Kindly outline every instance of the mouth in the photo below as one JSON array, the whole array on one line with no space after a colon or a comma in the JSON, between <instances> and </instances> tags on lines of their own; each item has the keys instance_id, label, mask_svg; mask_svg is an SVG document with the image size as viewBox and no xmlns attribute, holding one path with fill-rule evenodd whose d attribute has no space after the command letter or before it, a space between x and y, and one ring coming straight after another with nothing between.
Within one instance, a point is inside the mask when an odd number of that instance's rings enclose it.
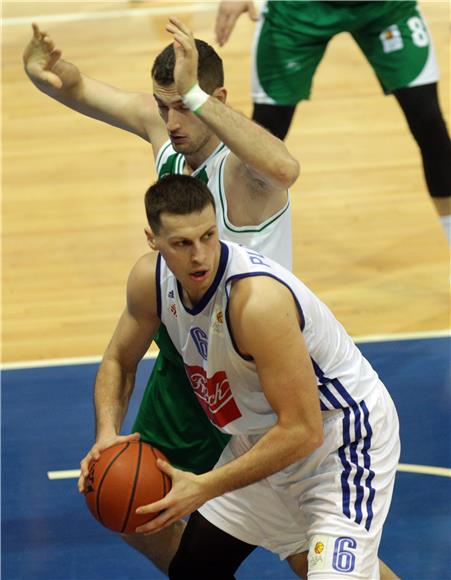
<instances>
[{"instance_id":1,"label":"mouth","mask_svg":"<svg viewBox=\"0 0 451 580\"><path fill-rule=\"evenodd\" d=\"M184 141L185 139L186 141L186 137L182 135L178 135L170 134L169 137L172 143L179 143Z\"/></svg>"},{"instance_id":2,"label":"mouth","mask_svg":"<svg viewBox=\"0 0 451 580\"><path fill-rule=\"evenodd\" d=\"M196 283L200 283L204 282L207 278L208 274L208 270L198 270L189 274L190 279Z\"/></svg>"}]
</instances>

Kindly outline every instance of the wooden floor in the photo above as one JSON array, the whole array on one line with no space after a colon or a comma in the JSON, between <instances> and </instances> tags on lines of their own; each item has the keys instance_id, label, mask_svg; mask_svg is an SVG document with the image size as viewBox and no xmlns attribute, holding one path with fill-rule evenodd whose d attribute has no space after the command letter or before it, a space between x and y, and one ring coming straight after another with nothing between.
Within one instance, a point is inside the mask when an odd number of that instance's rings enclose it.
<instances>
[{"instance_id":1,"label":"wooden floor","mask_svg":"<svg viewBox=\"0 0 451 580\"><path fill-rule=\"evenodd\" d=\"M138 138L79 116L39 93L26 78L21 65L21 52L31 33L30 21L36 20L51 34L66 59L76 63L84 73L129 90L151 90L150 69L154 56L170 40L164 29L168 14L178 13L200 38L213 42L214 4L163 2L68 3L8 2L3 4L3 361L99 355L106 345L123 305L126 276L136 258L145 251L143 193L155 177L150 146ZM370 67L349 36L339 35L332 42L316 76L312 100L301 105L286 143L301 163L302 174L292 189L294 226L295 271L333 310L352 335L384 334L440 330L448 327L448 247L425 187L418 151L394 99L383 97ZM243 17L229 44L219 51L224 58L230 105L246 113L251 111L249 92L249 54L253 25ZM442 107L449 122L449 8L446 2L424 2L422 6L432 32L442 76L440 88Z\"/></svg>"}]
</instances>

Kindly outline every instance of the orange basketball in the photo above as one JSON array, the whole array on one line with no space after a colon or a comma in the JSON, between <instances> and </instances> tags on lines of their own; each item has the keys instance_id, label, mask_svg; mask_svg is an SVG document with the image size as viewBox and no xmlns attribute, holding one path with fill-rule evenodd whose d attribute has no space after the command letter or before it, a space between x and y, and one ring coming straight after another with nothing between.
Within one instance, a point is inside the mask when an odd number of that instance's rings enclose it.
<instances>
[{"instance_id":1,"label":"orange basketball","mask_svg":"<svg viewBox=\"0 0 451 580\"><path fill-rule=\"evenodd\" d=\"M171 487L171 479L159 469L156 464L157 458L168 461L161 452L150 445L140 441L115 444L101 452L99 460L91 462L84 492L87 505L93 516L104 526L114 531L124 533L134 533L136 528L157 516L159 514L136 515L135 510L139 507L160 500L167 494Z\"/></svg>"}]
</instances>

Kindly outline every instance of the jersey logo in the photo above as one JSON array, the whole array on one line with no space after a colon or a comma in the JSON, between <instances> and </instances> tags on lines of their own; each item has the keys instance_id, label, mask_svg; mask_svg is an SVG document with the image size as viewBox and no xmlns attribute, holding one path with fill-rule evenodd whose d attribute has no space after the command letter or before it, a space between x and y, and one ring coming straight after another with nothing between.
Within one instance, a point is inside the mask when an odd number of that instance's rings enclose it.
<instances>
[{"instance_id":1,"label":"jersey logo","mask_svg":"<svg viewBox=\"0 0 451 580\"><path fill-rule=\"evenodd\" d=\"M389 53L397 51L403 49L403 40L399 29L397 25L392 25L386 29L381 33L379 37L381 41L384 53Z\"/></svg>"},{"instance_id":2,"label":"jersey logo","mask_svg":"<svg viewBox=\"0 0 451 580\"><path fill-rule=\"evenodd\" d=\"M211 421L219 427L223 427L242 416L235 401L225 371L217 371L212 377L207 377L206 371L200 366L193 366L185 365L193 390L205 412Z\"/></svg>"},{"instance_id":3,"label":"jersey logo","mask_svg":"<svg viewBox=\"0 0 451 580\"><path fill-rule=\"evenodd\" d=\"M195 327L190 330L190 334L200 355L201 355L203 359L207 360L208 352L208 337L206 333L199 327Z\"/></svg>"},{"instance_id":4,"label":"jersey logo","mask_svg":"<svg viewBox=\"0 0 451 580\"><path fill-rule=\"evenodd\" d=\"M168 298L174 299L172 298L174 298L174 291L172 290L171 289L168 293Z\"/></svg>"}]
</instances>

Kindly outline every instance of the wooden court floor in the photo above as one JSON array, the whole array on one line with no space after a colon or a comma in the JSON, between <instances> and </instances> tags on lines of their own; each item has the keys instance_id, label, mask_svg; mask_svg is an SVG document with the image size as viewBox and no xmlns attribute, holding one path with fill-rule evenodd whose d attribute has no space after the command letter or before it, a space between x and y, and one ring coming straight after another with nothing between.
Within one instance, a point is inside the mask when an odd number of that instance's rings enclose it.
<instances>
[{"instance_id":1,"label":"wooden court floor","mask_svg":"<svg viewBox=\"0 0 451 580\"><path fill-rule=\"evenodd\" d=\"M22 70L21 53L31 33L30 21L35 20L51 34L66 59L77 64L84 73L127 90L151 91L150 68L154 57L170 40L164 28L168 15L176 13L192 28L197 36L213 43L215 3L149 2L72 3L60 2L4 2L2 37L2 132L3 191L2 256L2 288L3 358L4 362L95 355L103 352L124 303L124 290L127 274L137 257L145 252L143 194L155 177L151 148L142 140L74 113L36 91ZM349 36L340 34L331 43L316 76L312 100L301 104L286 144L301 163L301 176L292 189L295 273L326 302L353 336L363 335L432 332L449 326L448 247L424 184L419 153L393 97L384 97L371 69ZM249 92L249 56L253 25L243 16L228 45L219 51L224 60L230 105L246 113L251 111ZM445 2L420 3L429 23L441 71L440 97L449 124L449 4Z\"/></svg>"}]
</instances>

